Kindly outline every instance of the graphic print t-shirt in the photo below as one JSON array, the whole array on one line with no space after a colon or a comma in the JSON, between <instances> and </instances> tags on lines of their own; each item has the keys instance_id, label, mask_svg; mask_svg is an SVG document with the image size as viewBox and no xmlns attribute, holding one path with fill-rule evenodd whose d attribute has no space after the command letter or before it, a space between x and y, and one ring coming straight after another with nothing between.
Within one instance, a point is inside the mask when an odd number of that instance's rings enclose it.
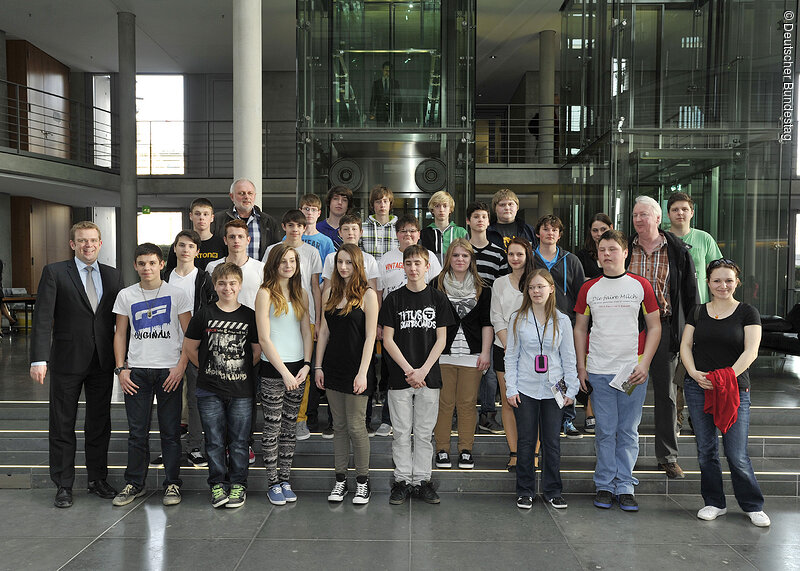
<instances>
[{"instance_id":1,"label":"graphic print t-shirt","mask_svg":"<svg viewBox=\"0 0 800 571\"><path fill-rule=\"evenodd\" d=\"M231 312L225 312L215 303L200 309L192 319L186 331L186 338L200 340L199 355L198 387L214 393L221 397L244 398L252 398L254 394L253 361L252 344L258 342L254 311L243 305Z\"/></svg>"},{"instance_id":2,"label":"graphic print t-shirt","mask_svg":"<svg viewBox=\"0 0 800 571\"><path fill-rule=\"evenodd\" d=\"M394 328L394 340L403 355L412 367L418 368L425 363L436 341L436 328L445 327L455 324L455 320L450 302L444 293L428 285L421 292L413 292L404 286L390 293L382 304L378 321L380 325ZM385 351L384 353L390 375L389 382L389 389L403 389L410 388L403 371ZM426 385L430 388L442 388L441 374L438 361L431 369L426 379Z\"/></svg>"},{"instance_id":3,"label":"graphic print t-shirt","mask_svg":"<svg viewBox=\"0 0 800 571\"><path fill-rule=\"evenodd\" d=\"M128 366L132 368L172 368L178 364L184 335L177 315L190 312L193 308L185 293L181 289L166 282L162 282L160 290L142 290L137 283L120 291L115 301L113 313L128 316L131 332L127 356Z\"/></svg>"}]
</instances>

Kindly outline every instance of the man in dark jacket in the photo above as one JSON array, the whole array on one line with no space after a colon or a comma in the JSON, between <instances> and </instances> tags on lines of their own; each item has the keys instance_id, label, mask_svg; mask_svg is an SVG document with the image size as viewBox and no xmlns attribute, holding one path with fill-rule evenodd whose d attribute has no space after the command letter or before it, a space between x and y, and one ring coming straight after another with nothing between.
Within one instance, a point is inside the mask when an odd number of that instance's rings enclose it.
<instances>
[{"instance_id":1,"label":"man in dark jacket","mask_svg":"<svg viewBox=\"0 0 800 571\"><path fill-rule=\"evenodd\" d=\"M96 261L102 245L100 228L92 222L85 221L74 224L70 232L70 246L75 253L75 258L45 266L39 283L33 323L30 377L42 385L49 366L50 372L49 451L50 477L58 488L54 503L58 508L70 508L73 503L72 488L74 483L76 442L75 426L81 389L85 392L86 406L84 428L88 491L106 499L112 499L118 492L107 483L107 456L111 431L110 402L112 393L114 364L113 339L115 318L112 309L122 285L119 270Z\"/></svg>"},{"instance_id":2,"label":"man in dark jacket","mask_svg":"<svg viewBox=\"0 0 800 571\"><path fill-rule=\"evenodd\" d=\"M233 205L230 209L219 211L214 214L212 233L219 236L224 236L224 225L232 219L243 219L247 224L251 240L248 246L248 256L258 260L262 259L268 246L279 241L283 234L276 220L268 214L261 211L255 204L256 189L253 183L246 179L238 179L230 186L230 195Z\"/></svg>"},{"instance_id":3,"label":"man in dark jacket","mask_svg":"<svg viewBox=\"0 0 800 571\"><path fill-rule=\"evenodd\" d=\"M684 474L677 462L677 438L675 421L676 409L676 390L673 380L676 367L681 333L687 316L699 302L694 264L687 245L671 233L659 229L662 217L660 205L650 197L640 196L635 199L633 211L633 225L636 232L629 239L628 258L625 263L628 271L646 278L653 286L659 304L662 330L660 343L650 366L650 374L655 400L655 450L659 469L664 470L669 478L683 478Z\"/></svg>"},{"instance_id":4,"label":"man in dark jacket","mask_svg":"<svg viewBox=\"0 0 800 571\"><path fill-rule=\"evenodd\" d=\"M491 207L496 216L496 221L487 228L486 235L488 240L506 250L509 242L514 237L521 237L527 239L535 249L538 245L538 240L533 228L517 217L519 206L519 200L516 194L508 188L498 190L493 197Z\"/></svg>"}]
</instances>

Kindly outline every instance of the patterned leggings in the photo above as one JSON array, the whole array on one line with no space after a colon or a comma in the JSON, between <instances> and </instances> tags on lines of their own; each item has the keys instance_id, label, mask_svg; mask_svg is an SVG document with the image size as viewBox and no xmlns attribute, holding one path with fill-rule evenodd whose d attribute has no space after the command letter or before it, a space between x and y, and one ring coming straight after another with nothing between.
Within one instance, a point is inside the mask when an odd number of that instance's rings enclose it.
<instances>
[{"instance_id":1,"label":"patterned leggings","mask_svg":"<svg viewBox=\"0 0 800 571\"><path fill-rule=\"evenodd\" d=\"M305 380L296 390L287 391L282 378L271 378L261 377L260 395L264 417L264 423L262 441L262 446L267 477L269 485L289 480L296 443L296 422L301 402L303 397Z\"/></svg>"}]
</instances>

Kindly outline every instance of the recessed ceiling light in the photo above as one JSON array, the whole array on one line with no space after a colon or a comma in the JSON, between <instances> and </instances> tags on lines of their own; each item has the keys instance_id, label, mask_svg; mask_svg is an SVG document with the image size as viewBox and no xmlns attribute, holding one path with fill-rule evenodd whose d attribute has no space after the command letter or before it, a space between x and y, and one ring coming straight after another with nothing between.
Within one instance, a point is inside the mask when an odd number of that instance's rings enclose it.
<instances>
[{"instance_id":1,"label":"recessed ceiling light","mask_svg":"<svg viewBox=\"0 0 800 571\"><path fill-rule=\"evenodd\" d=\"M497 56L496 55L492 55L491 54L490 59L496 59Z\"/></svg>"}]
</instances>

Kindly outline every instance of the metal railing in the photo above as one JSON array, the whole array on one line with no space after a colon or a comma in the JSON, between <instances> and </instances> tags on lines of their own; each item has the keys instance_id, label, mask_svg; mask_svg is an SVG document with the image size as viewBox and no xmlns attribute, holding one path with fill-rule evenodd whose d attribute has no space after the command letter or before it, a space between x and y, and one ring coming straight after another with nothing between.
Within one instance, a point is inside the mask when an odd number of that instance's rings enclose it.
<instances>
[{"instance_id":1,"label":"metal railing","mask_svg":"<svg viewBox=\"0 0 800 571\"><path fill-rule=\"evenodd\" d=\"M41 155L53 160L63 161L96 168L116 169L118 164L117 150L112 141L112 114L108 110L87 106L79 102L48 92L6 81L0 80L0 150L25 154Z\"/></svg>"},{"instance_id":2,"label":"metal railing","mask_svg":"<svg viewBox=\"0 0 800 571\"><path fill-rule=\"evenodd\" d=\"M563 162L559 149L559 125L557 105L503 105L477 104L476 108L475 159L477 164L496 164L500 165L541 163L550 164Z\"/></svg>"}]
</instances>

